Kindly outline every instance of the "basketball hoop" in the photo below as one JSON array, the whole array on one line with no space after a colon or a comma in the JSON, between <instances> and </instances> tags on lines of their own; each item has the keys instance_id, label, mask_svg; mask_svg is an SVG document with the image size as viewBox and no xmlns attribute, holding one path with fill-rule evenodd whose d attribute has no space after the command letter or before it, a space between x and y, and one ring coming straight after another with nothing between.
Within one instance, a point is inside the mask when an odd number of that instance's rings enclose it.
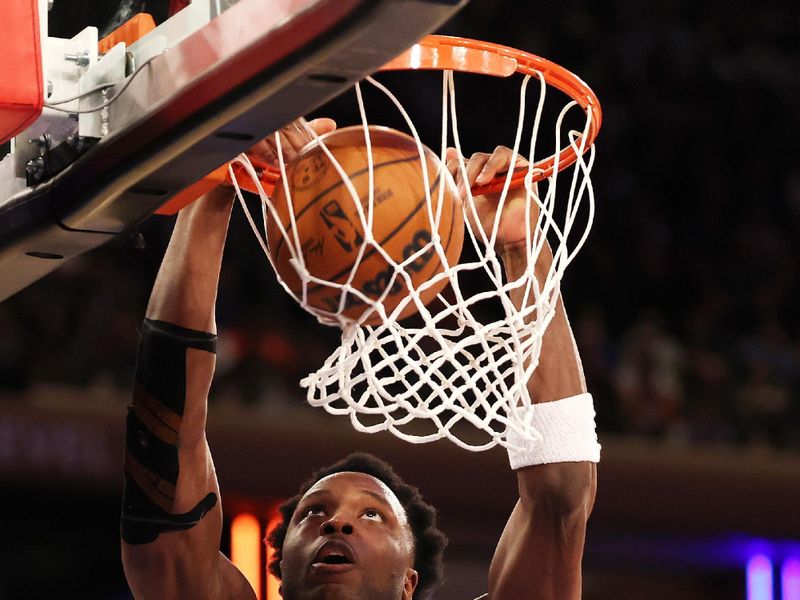
<instances>
[{"instance_id":1,"label":"basketball hoop","mask_svg":"<svg viewBox=\"0 0 800 600\"><path fill-rule=\"evenodd\" d=\"M526 165L467 191L465 244L476 257L453 265L444 260L441 274L450 284L428 306L418 302L419 294L412 294L391 311L346 282L320 282L305 270L301 247L296 247L295 269L304 286L299 292L281 281L285 289L322 323L342 328L342 342L320 369L302 380L309 403L333 414L348 415L355 429L365 432L389 431L407 442L422 443L446 438L466 449L478 451L501 445L514 450L520 444L542 439L532 424L531 400L526 385L538 364L543 335L555 312L564 271L586 241L594 216L594 197L590 177L601 113L597 97L583 81L562 67L534 55L500 45L461 38L429 36L386 65L383 70L442 70L442 124L439 144L440 174L445 176L445 152L451 139L459 155L459 171L466 178L456 107L454 71L501 77L522 76L511 165L519 155L524 135L530 142ZM525 243L529 266L520 278L508 280L495 250L498 223L488 232L473 224L478 222L472 195L499 193L499 215L511 189L525 189L525 208L530 218ZM262 197L261 231L239 194L242 206L268 258L267 222L278 214L269 196L272 184L279 183L291 203L280 139L276 137L281 166L280 174L258 169L243 155L229 171L238 193L238 173L251 176L245 186ZM306 303L308 285L336 287L370 305L370 318L347 318L342 302L338 310L321 310ZM542 159L536 149L548 88L555 88L570 98L555 117L553 146ZM374 86L396 106L419 150L421 165L425 151L413 121L397 98L384 85L369 76L365 84ZM539 83L539 94L529 134L525 131L529 83ZM538 255L550 245L553 261L544 279L533 273ZM370 214L375 191L361 199L350 184L350 199L365 214ZM355 88L365 137L370 135L361 86ZM567 114L581 111L582 126L562 132ZM392 278L410 282L402 263L394 262ZM418 316L399 322L409 302L417 302ZM426 199L433 227L437 203L429 190ZM441 241L434 238L424 250L444 254ZM557 194L560 177L570 181L565 193ZM282 243L294 245L291 233L282 231ZM474 278L482 277L488 289L475 289ZM520 307L511 301L511 293L523 297ZM362 231L370 231L371 223L362 217ZM321 137L315 140L333 160ZM494 316L483 310L487 302L493 306ZM368 234L364 243L376 244Z\"/></svg>"}]
</instances>

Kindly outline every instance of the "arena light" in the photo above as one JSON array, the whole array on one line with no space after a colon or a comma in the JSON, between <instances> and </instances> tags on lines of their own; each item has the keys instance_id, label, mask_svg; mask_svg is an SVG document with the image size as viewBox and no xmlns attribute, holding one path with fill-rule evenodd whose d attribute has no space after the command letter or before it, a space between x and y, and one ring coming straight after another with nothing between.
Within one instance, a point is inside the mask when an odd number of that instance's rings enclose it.
<instances>
[{"instance_id":1,"label":"arena light","mask_svg":"<svg viewBox=\"0 0 800 600\"><path fill-rule=\"evenodd\" d=\"M774 600L773 581L773 567L772 562L765 554L757 554L749 558L746 568L747 600Z\"/></svg>"},{"instance_id":2,"label":"arena light","mask_svg":"<svg viewBox=\"0 0 800 600\"><path fill-rule=\"evenodd\" d=\"M781 600L800 600L800 557L793 557L784 561L781 571L781 585L782 591Z\"/></svg>"},{"instance_id":3,"label":"arena light","mask_svg":"<svg viewBox=\"0 0 800 600\"><path fill-rule=\"evenodd\" d=\"M231 562L242 572L253 588L256 593L258 600L263 600L262 587L262 576L261 547L262 541L261 526L257 518L253 514L242 513L233 518L231 525Z\"/></svg>"}]
</instances>

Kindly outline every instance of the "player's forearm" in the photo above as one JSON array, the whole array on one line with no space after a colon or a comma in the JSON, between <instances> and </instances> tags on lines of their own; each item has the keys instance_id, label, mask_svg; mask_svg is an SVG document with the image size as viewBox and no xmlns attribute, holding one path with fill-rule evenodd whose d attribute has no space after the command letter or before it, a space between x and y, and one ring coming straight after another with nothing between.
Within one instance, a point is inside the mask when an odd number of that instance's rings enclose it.
<instances>
[{"instance_id":1,"label":"player's forearm","mask_svg":"<svg viewBox=\"0 0 800 600\"><path fill-rule=\"evenodd\" d=\"M501 546L493 564L493 582L498 593L491 596L500 600L516 598L557 599L577 599L581 597L581 566L587 522L593 506L596 492L596 465L588 461L535 464L517 470L520 500L501 539ZM553 318L544 334L538 365L527 385L533 402L539 404L570 398L587 392L581 363L562 300L559 295ZM528 268L527 249L518 245L504 248L502 256L509 281L523 276ZM534 267L535 277L543 283L552 264L553 257L549 247L544 246ZM512 299L520 308L524 300L522 290L512 292Z\"/></svg>"},{"instance_id":2,"label":"player's forearm","mask_svg":"<svg viewBox=\"0 0 800 600\"><path fill-rule=\"evenodd\" d=\"M528 387L533 401L537 403L557 400L587 392L581 362L561 296L559 295L554 315L543 337L539 364L528 383ZM501 254L508 279L513 280L522 276L526 271L528 264L527 250L521 245L515 245L503 249ZM553 256L549 246L545 244L537 258L534 272L537 279L543 282L552 264ZM511 292L512 301L519 307L523 301L523 289L516 289Z\"/></svg>"},{"instance_id":3,"label":"player's forearm","mask_svg":"<svg viewBox=\"0 0 800 600\"><path fill-rule=\"evenodd\" d=\"M141 365L141 360L151 360L155 369L159 361L177 360L179 364L169 365L165 372L155 377L153 385L159 385L170 376L183 391L183 397L175 400L179 405L177 431L182 452L202 455L205 451L206 402L215 367L215 308L221 263L232 206L232 190L218 188L182 210L179 214L152 291L146 315L151 326L149 330L158 334L162 342L152 347L162 350L165 344L174 346L172 353L179 353L182 358L176 359L173 355L158 357L143 356L141 346L137 383L148 367ZM183 489L190 483L201 487L207 487L203 473L208 470L202 462L190 461L194 477L180 482Z\"/></svg>"},{"instance_id":4,"label":"player's forearm","mask_svg":"<svg viewBox=\"0 0 800 600\"><path fill-rule=\"evenodd\" d=\"M582 515L587 520L593 504L596 488L596 465L589 462L557 462L553 464L539 464L517 470L520 498L529 515L534 515L534 508L542 505L550 507L553 518L560 519L567 515L580 521ZM537 404L557 401L585 393L587 389L579 354L567 317L562 299L559 295L554 315L543 337L538 365L527 385L533 402ZM503 250L503 261L510 280L522 276L527 268L528 258L526 249L519 244ZM549 246L545 245L537 259L534 275L542 282L552 264L553 257ZM518 291L514 301L522 304L522 294Z\"/></svg>"},{"instance_id":5,"label":"player's forearm","mask_svg":"<svg viewBox=\"0 0 800 600\"><path fill-rule=\"evenodd\" d=\"M232 205L230 190L218 188L186 208L179 213L170 243L166 252L153 289L147 311L147 318L168 322L185 328L212 333L216 331L214 313L221 262Z\"/></svg>"},{"instance_id":6,"label":"player's forearm","mask_svg":"<svg viewBox=\"0 0 800 600\"><path fill-rule=\"evenodd\" d=\"M153 289L141 335L133 398L126 425L125 486L122 515L123 560L131 584L143 598L202 597L189 592L193 586L214 586L218 581L218 553L221 524L218 486L205 436L207 397L215 366L215 334L214 313L220 265L231 208L230 191L216 191L181 212Z\"/></svg>"},{"instance_id":7,"label":"player's forearm","mask_svg":"<svg viewBox=\"0 0 800 600\"><path fill-rule=\"evenodd\" d=\"M580 511L565 513L557 506L550 506L543 499L533 510L530 523L534 531L526 554L531 585L512 597L536 600L579 600L582 596L582 571L581 567L586 533L587 517Z\"/></svg>"},{"instance_id":8,"label":"player's forearm","mask_svg":"<svg viewBox=\"0 0 800 600\"><path fill-rule=\"evenodd\" d=\"M517 470L520 498L520 503L527 514L533 532L531 557L536 565L533 570L539 572L539 580L542 589L549 589L554 593L544 597L561 598L581 598L581 566L585 542L587 523L593 507L596 493L596 465L588 462L575 463L558 463L533 466Z\"/></svg>"},{"instance_id":9,"label":"player's forearm","mask_svg":"<svg viewBox=\"0 0 800 600\"><path fill-rule=\"evenodd\" d=\"M520 598L535 600L578 600L581 596L582 573L581 566L588 517L592 509L596 485L595 464L585 463L560 463L527 467L517 471L520 498L506 526L491 565L489 581L490 597L494 600L516 600Z\"/></svg>"}]
</instances>

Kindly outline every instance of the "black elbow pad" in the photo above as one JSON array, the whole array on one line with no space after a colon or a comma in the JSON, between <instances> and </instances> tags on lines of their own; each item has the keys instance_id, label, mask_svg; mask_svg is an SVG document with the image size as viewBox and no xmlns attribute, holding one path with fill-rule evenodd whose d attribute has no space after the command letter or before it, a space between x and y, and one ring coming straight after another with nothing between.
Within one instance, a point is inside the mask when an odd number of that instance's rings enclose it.
<instances>
[{"instance_id":1,"label":"black elbow pad","mask_svg":"<svg viewBox=\"0 0 800 600\"><path fill-rule=\"evenodd\" d=\"M169 323L145 319L143 324L136 371L133 403L129 406L125 437L126 449L124 473L124 488L121 521L121 537L129 544L151 543L163 532L189 529L198 523L217 502L215 493L210 493L191 510L183 514L171 514L179 471L178 455L179 431L184 409L186 386L186 353L189 348L215 353L216 335L187 329Z\"/></svg>"}]
</instances>

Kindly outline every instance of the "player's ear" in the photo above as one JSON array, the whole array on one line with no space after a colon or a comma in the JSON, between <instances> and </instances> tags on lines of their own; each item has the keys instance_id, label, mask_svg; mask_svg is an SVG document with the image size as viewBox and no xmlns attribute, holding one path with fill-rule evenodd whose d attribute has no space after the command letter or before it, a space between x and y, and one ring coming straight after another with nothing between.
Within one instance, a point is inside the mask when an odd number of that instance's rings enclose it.
<instances>
[{"instance_id":1,"label":"player's ear","mask_svg":"<svg viewBox=\"0 0 800 600\"><path fill-rule=\"evenodd\" d=\"M417 586L419 578L417 571L409 567L406 572L404 584L404 589L403 600L410 600L413 598L413 594Z\"/></svg>"}]
</instances>

